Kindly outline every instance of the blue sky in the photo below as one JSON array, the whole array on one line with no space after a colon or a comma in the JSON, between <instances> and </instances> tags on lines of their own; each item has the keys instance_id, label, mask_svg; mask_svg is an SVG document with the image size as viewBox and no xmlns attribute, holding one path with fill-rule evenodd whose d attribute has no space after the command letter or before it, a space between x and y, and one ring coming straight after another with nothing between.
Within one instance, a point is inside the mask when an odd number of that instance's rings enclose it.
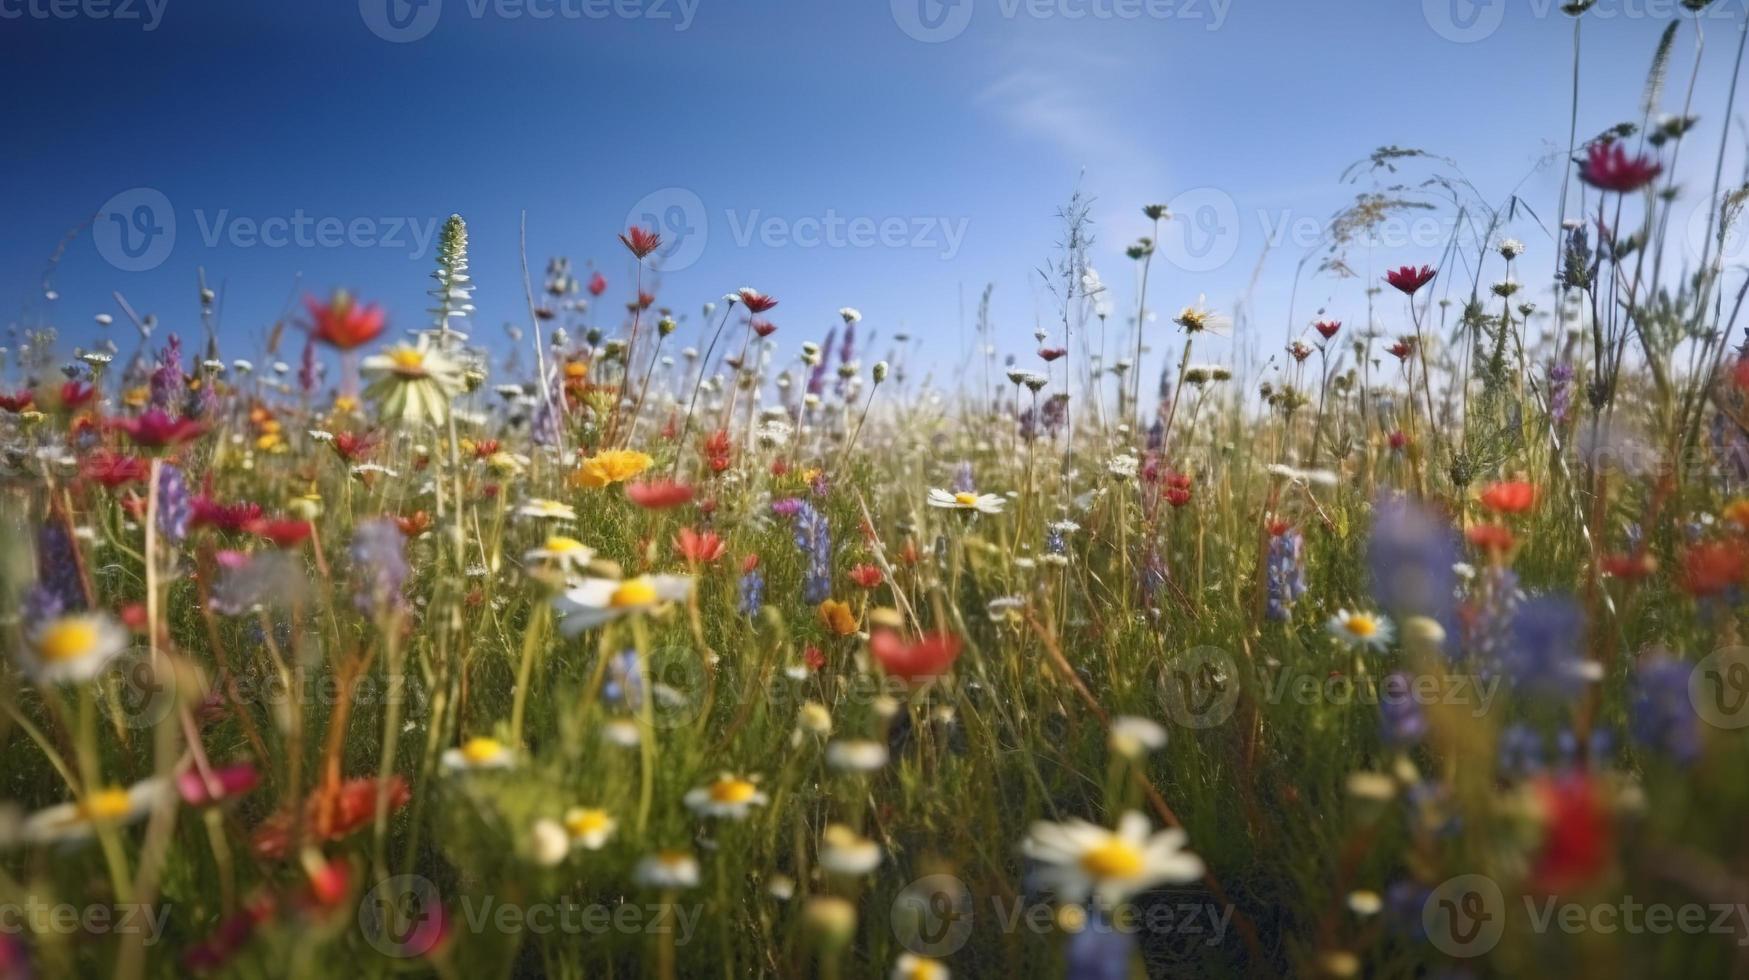
<instances>
[{"instance_id":1,"label":"blue sky","mask_svg":"<svg viewBox=\"0 0 1749 980\"><path fill-rule=\"evenodd\" d=\"M1119 318L1133 310L1132 267L1121 250L1148 229L1140 205L1184 196L1194 210L1161 237L1217 234L1219 263L1157 261L1150 302L1161 314L1149 374L1175 345L1165 321L1200 294L1225 311L1249 290L1257 327L1237 342L1271 353L1286 333L1288 287L1306 244L1289 239L1263 259L1269 229L1321 223L1359 188L1338 182L1342 168L1387 143L1449 155L1491 200L1517 187L1552 224L1560 175L1533 167L1566 139L1573 23L1546 0L954 0L425 0L350 0L289 4L204 0L0 0L0 78L10 93L0 154L0 317L13 326L57 325L68 344L91 342L116 290L169 330L197 336L196 270L223 293L222 341L228 356L258 356L262 337L295 295L347 286L386 305L396 326L421 326L433 227L454 210L469 219L480 336L526 321L517 238L524 210L535 285L549 255L596 263L612 283L605 306L618 308L631 290L632 261L613 237L637 214L660 214L675 250L658 297L698 330L700 304L744 284L774 294L784 349L824 335L842 305L856 306L882 335L909 330L944 374L960 359L979 292L991 282L1001 350L1029 355L1034 327L1055 317L1036 272L1060 237L1054 211L1078 185L1096 199L1094 262L1112 286ZM1646 65L1676 0L1603 0L1587 18L1580 135L1636 115ZM1719 0L1703 23L1709 40L1696 102L1703 121L1681 167L1696 202L1706 191L1745 0ZM1318 277L1301 284L1296 321L1322 306L1351 323L1363 319L1365 282ZM1552 247L1529 221L1510 230L1533 248L1521 280L1541 280ZM1373 268L1438 257L1408 241L1356 256ZM120 249L122 225L144 202L155 240L129 230L136 257ZM1693 63L1694 27L1684 26L1672 76L1684 84ZM126 351L134 336L110 327Z\"/></svg>"}]
</instances>

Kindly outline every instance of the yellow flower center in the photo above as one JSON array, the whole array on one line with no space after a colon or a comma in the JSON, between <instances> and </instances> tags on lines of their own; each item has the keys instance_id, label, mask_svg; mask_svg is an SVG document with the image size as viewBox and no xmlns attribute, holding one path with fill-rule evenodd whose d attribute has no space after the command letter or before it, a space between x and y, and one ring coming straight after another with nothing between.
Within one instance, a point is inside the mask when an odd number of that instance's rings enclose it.
<instances>
[{"instance_id":1,"label":"yellow flower center","mask_svg":"<svg viewBox=\"0 0 1749 980\"><path fill-rule=\"evenodd\" d=\"M1113 837L1088 850L1081 856L1080 863L1083 870L1097 878L1127 878L1136 876L1143 869L1143 856L1137 848L1119 838Z\"/></svg>"},{"instance_id":2,"label":"yellow flower center","mask_svg":"<svg viewBox=\"0 0 1749 980\"><path fill-rule=\"evenodd\" d=\"M714 802L724 804L737 804L746 802L751 799L756 791L756 787L749 781L732 777L724 777L713 782L709 789L710 797Z\"/></svg>"},{"instance_id":3,"label":"yellow flower center","mask_svg":"<svg viewBox=\"0 0 1749 980\"><path fill-rule=\"evenodd\" d=\"M483 764L494 760L503 752L502 744L495 739L487 737L476 737L468 740L461 749L462 755L470 764Z\"/></svg>"},{"instance_id":4,"label":"yellow flower center","mask_svg":"<svg viewBox=\"0 0 1749 980\"><path fill-rule=\"evenodd\" d=\"M964 507L972 507L976 505L978 498L977 494L969 492L961 492L955 494L953 499L957 505Z\"/></svg>"},{"instance_id":5,"label":"yellow flower center","mask_svg":"<svg viewBox=\"0 0 1749 980\"><path fill-rule=\"evenodd\" d=\"M613 608L635 608L654 604L659 599L653 582L647 576L623 581L614 591L609 601L609 606Z\"/></svg>"},{"instance_id":6,"label":"yellow flower center","mask_svg":"<svg viewBox=\"0 0 1749 980\"><path fill-rule=\"evenodd\" d=\"M1344 624L1346 629L1355 636L1362 638L1369 638L1377 633L1377 624L1372 617L1364 615L1353 615L1348 618Z\"/></svg>"},{"instance_id":7,"label":"yellow flower center","mask_svg":"<svg viewBox=\"0 0 1749 980\"><path fill-rule=\"evenodd\" d=\"M545 541L543 548L547 552L555 554L568 554L582 549L583 545L578 541L572 538L561 536L552 536Z\"/></svg>"},{"instance_id":8,"label":"yellow flower center","mask_svg":"<svg viewBox=\"0 0 1749 980\"><path fill-rule=\"evenodd\" d=\"M99 632L95 624L83 618L71 618L61 620L45 628L38 636L36 646L39 655L46 661L63 663L80 659L90 654L96 648L99 638Z\"/></svg>"},{"instance_id":9,"label":"yellow flower center","mask_svg":"<svg viewBox=\"0 0 1749 980\"><path fill-rule=\"evenodd\" d=\"M913 959L909 969L905 975L907 980L939 980L943 975L941 965L934 960L918 957Z\"/></svg>"},{"instance_id":10,"label":"yellow flower center","mask_svg":"<svg viewBox=\"0 0 1749 980\"><path fill-rule=\"evenodd\" d=\"M389 356L397 372L404 374L422 374L424 370L425 357L424 353L414 348L403 347L393 350Z\"/></svg>"},{"instance_id":11,"label":"yellow flower center","mask_svg":"<svg viewBox=\"0 0 1749 980\"><path fill-rule=\"evenodd\" d=\"M598 808L586 808L572 814L567 818L566 828L573 837L580 837L606 830L611 822L606 811Z\"/></svg>"},{"instance_id":12,"label":"yellow flower center","mask_svg":"<svg viewBox=\"0 0 1749 980\"><path fill-rule=\"evenodd\" d=\"M111 787L91 792L79 806L79 813L90 821L114 820L125 817L131 811L131 798L126 788Z\"/></svg>"}]
</instances>

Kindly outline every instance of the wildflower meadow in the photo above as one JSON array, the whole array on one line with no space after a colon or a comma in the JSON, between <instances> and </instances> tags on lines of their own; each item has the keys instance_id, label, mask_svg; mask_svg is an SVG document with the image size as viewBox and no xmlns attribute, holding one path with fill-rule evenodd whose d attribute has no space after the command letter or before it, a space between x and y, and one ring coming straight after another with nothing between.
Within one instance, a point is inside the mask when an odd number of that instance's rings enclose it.
<instances>
[{"instance_id":1,"label":"wildflower meadow","mask_svg":"<svg viewBox=\"0 0 1749 980\"><path fill-rule=\"evenodd\" d=\"M1560 92L1571 133L1548 153L1554 196L1478 188L1452 153L1386 145L1341 175L1354 195L1296 269L1300 306L1266 321L1159 254L1181 213L1154 200L1121 201L1122 222L1092 220L1093 180L1054 206L1056 235L1034 242L1035 320L1009 323L975 303L969 358L928 327L866 319L855 304L893 283L840 281L842 310L794 309L781 276L746 286L664 266L675 231L661 222L569 230L575 258L472 250L466 213L434 228L425 314L388 308L373 281L303 282L270 328L231 322L220 276L188 283L182 308L104 313L96 329L39 316L12 323L0 389L0 597L6 652L0 680L0 976L874 977L1743 976L1749 966L1749 646L1741 640L1749 582L1749 281L1741 260L1744 30L1706 25L1704 57L1731 64L1729 89L1695 87L1704 0L1684 0L1664 23L1640 24L1644 97L1615 106ZM522 320L503 336L479 314L481 264L520 269ZM1406 215L1438 215L1445 232L1429 253L1378 245L1371 232ZM1577 74L1591 3L1564 7ZM1316 280L1359 281L1342 304L1305 300Z\"/></svg>"}]
</instances>

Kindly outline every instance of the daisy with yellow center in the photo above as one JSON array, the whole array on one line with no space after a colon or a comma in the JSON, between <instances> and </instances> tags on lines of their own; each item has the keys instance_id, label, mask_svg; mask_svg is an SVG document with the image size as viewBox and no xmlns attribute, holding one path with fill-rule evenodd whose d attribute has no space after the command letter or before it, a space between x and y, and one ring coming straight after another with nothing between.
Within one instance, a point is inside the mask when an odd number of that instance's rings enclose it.
<instances>
[{"instance_id":1,"label":"daisy with yellow center","mask_svg":"<svg viewBox=\"0 0 1749 980\"><path fill-rule=\"evenodd\" d=\"M1394 628L1390 620L1380 614L1358 611L1340 610L1327 624L1327 631L1340 642L1350 648L1363 646L1373 649L1385 649L1394 637Z\"/></svg>"},{"instance_id":2,"label":"daisy with yellow center","mask_svg":"<svg viewBox=\"0 0 1749 980\"><path fill-rule=\"evenodd\" d=\"M516 511L517 516L530 519L572 522L577 521L577 514L572 506L555 500L540 498L530 498L519 506Z\"/></svg>"},{"instance_id":3,"label":"daisy with yellow center","mask_svg":"<svg viewBox=\"0 0 1749 980\"><path fill-rule=\"evenodd\" d=\"M699 865L695 857L687 851L667 850L642 858L634 870L634 878L641 886L670 890L697 887L700 879Z\"/></svg>"},{"instance_id":4,"label":"daisy with yellow center","mask_svg":"<svg viewBox=\"0 0 1749 980\"><path fill-rule=\"evenodd\" d=\"M574 538L560 535L548 536L540 547L529 550L524 556L525 564L530 566L545 565L569 572L579 571L593 560L595 551Z\"/></svg>"},{"instance_id":5,"label":"daisy with yellow center","mask_svg":"<svg viewBox=\"0 0 1749 980\"><path fill-rule=\"evenodd\" d=\"M1162 884L1194 882L1204 874L1204 864L1197 856L1183 849L1188 837L1177 827L1153 832L1149 820L1133 810L1122 815L1115 831L1078 819L1064 823L1036 822L1021 849L1026 856L1040 862L1039 881L1063 902L1078 903L1092 896L1108 906L1117 904L1142 891Z\"/></svg>"},{"instance_id":6,"label":"daisy with yellow center","mask_svg":"<svg viewBox=\"0 0 1749 980\"><path fill-rule=\"evenodd\" d=\"M820 866L829 873L850 877L868 874L879 866L882 856L881 848L873 841L863 837L846 825L832 824L822 834L822 844L819 854Z\"/></svg>"},{"instance_id":7,"label":"daisy with yellow center","mask_svg":"<svg viewBox=\"0 0 1749 980\"><path fill-rule=\"evenodd\" d=\"M27 634L26 643L30 656L23 666L39 684L84 682L97 677L113 660L127 649L130 640L127 630L104 613L76 613L45 621Z\"/></svg>"},{"instance_id":8,"label":"daisy with yellow center","mask_svg":"<svg viewBox=\"0 0 1749 980\"><path fill-rule=\"evenodd\" d=\"M951 972L948 967L936 960L905 952L898 958L891 975L892 980L950 980Z\"/></svg>"},{"instance_id":9,"label":"daisy with yellow center","mask_svg":"<svg viewBox=\"0 0 1749 980\"><path fill-rule=\"evenodd\" d=\"M446 750L442 757L442 766L451 771L462 771L504 769L511 767L514 762L514 752L495 738L477 736L469 739L460 746Z\"/></svg>"},{"instance_id":10,"label":"daisy with yellow center","mask_svg":"<svg viewBox=\"0 0 1749 980\"><path fill-rule=\"evenodd\" d=\"M655 611L667 603L685 600L692 593L693 581L689 576L649 575L629 579L585 578L555 598L555 606L563 615L559 625L565 635L573 637L588 629L630 614Z\"/></svg>"},{"instance_id":11,"label":"daisy with yellow center","mask_svg":"<svg viewBox=\"0 0 1749 980\"><path fill-rule=\"evenodd\" d=\"M465 368L443 352L432 348L423 337L416 346L402 345L364 359L360 365L360 374L370 381L365 395L378 402L383 419L440 425L448 420L453 399L466 389Z\"/></svg>"},{"instance_id":12,"label":"daisy with yellow center","mask_svg":"<svg viewBox=\"0 0 1749 980\"><path fill-rule=\"evenodd\" d=\"M573 483L588 488L599 488L626 481L641 474L652 465L653 459L647 454L633 450L607 450L584 460L572 475Z\"/></svg>"},{"instance_id":13,"label":"daisy with yellow center","mask_svg":"<svg viewBox=\"0 0 1749 980\"><path fill-rule=\"evenodd\" d=\"M725 773L706 786L695 788L686 794L684 801L688 808L701 816L741 820L747 817L753 807L767 805L768 796L759 790L755 781Z\"/></svg>"},{"instance_id":14,"label":"daisy with yellow center","mask_svg":"<svg viewBox=\"0 0 1749 980\"><path fill-rule=\"evenodd\" d=\"M993 494L981 494L969 491L953 492L933 487L928 493L928 504L933 507L991 514L1000 514L1006 502L1000 496Z\"/></svg>"},{"instance_id":15,"label":"daisy with yellow center","mask_svg":"<svg viewBox=\"0 0 1749 980\"><path fill-rule=\"evenodd\" d=\"M26 818L22 826L22 838L29 843L57 843L89 839L99 826L121 826L140 820L172 792L168 781L152 777L130 787L109 786L93 790L79 800L48 807Z\"/></svg>"},{"instance_id":16,"label":"daisy with yellow center","mask_svg":"<svg viewBox=\"0 0 1749 980\"><path fill-rule=\"evenodd\" d=\"M1218 335L1226 335L1231 327L1231 319L1207 309L1205 295L1199 295L1197 302L1182 309L1174 321L1189 333L1209 332Z\"/></svg>"},{"instance_id":17,"label":"daisy with yellow center","mask_svg":"<svg viewBox=\"0 0 1749 980\"><path fill-rule=\"evenodd\" d=\"M563 825L573 844L592 851L601 849L617 830L617 822L605 809L588 807L573 807L566 812Z\"/></svg>"}]
</instances>

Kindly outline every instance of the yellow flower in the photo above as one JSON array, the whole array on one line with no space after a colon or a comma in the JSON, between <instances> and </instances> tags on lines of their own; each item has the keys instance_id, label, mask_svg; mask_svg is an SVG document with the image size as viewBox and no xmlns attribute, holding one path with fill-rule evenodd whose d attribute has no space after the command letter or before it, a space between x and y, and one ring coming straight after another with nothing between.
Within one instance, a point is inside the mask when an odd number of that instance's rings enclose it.
<instances>
[{"instance_id":1,"label":"yellow flower","mask_svg":"<svg viewBox=\"0 0 1749 980\"><path fill-rule=\"evenodd\" d=\"M128 389L122 396L123 404L133 408L140 408L146 405L150 397L150 389L144 386Z\"/></svg>"},{"instance_id":2,"label":"yellow flower","mask_svg":"<svg viewBox=\"0 0 1749 980\"><path fill-rule=\"evenodd\" d=\"M626 481L642 473L652 465L653 461L649 455L635 450L608 450L584 460L572 478L574 483L583 487L598 488Z\"/></svg>"},{"instance_id":3,"label":"yellow flower","mask_svg":"<svg viewBox=\"0 0 1749 980\"><path fill-rule=\"evenodd\" d=\"M820 604L819 609L820 616L830 631L837 635L844 636L849 635L857 631L859 625L856 617L848 604L837 600L827 599Z\"/></svg>"}]
</instances>

